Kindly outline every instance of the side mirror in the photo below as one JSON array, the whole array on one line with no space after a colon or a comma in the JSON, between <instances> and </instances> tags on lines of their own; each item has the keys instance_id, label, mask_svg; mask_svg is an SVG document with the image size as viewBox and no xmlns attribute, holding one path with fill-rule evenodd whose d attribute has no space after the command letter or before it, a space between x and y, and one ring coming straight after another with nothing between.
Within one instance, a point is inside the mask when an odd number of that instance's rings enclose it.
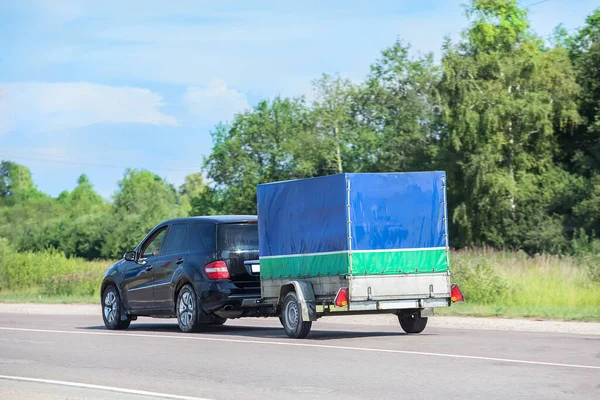
<instances>
[{"instance_id":1,"label":"side mirror","mask_svg":"<svg viewBox=\"0 0 600 400\"><path fill-rule=\"evenodd\" d=\"M125 261L135 261L136 259L136 252L134 251L129 251L125 253L123 258L124 258Z\"/></svg>"}]
</instances>

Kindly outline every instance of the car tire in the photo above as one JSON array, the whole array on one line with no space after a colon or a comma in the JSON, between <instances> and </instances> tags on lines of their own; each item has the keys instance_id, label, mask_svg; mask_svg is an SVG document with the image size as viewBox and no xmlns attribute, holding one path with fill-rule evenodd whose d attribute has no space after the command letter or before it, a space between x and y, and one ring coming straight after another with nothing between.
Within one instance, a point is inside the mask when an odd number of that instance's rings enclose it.
<instances>
[{"instance_id":1,"label":"car tire","mask_svg":"<svg viewBox=\"0 0 600 400\"><path fill-rule=\"evenodd\" d=\"M187 284L180 289L177 297L176 312L178 324L181 331L187 333L199 331L202 325L199 321L200 317L199 311L199 304L194 290L191 285Z\"/></svg>"},{"instance_id":2,"label":"car tire","mask_svg":"<svg viewBox=\"0 0 600 400\"><path fill-rule=\"evenodd\" d=\"M119 293L115 285L109 285L104 291L102 295L102 316L106 328L110 330L120 330L127 329L132 321L128 316L124 317L125 310L122 305Z\"/></svg>"},{"instance_id":3,"label":"car tire","mask_svg":"<svg viewBox=\"0 0 600 400\"><path fill-rule=\"evenodd\" d=\"M425 328L427 324L428 318L426 317L421 317L420 312L407 312L398 314L398 319L401 326L404 331L409 334L417 334L422 332Z\"/></svg>"},{"instance_id":4,"label":"car tire","mask_svg":"<svg viewBox=\"0 0 600 400\"><path fill-rule=\"evenodd\" d=\"M290 292L285 297L282 306L281 320L287 337L299 339L304 338L309 334L312 325L312 321L302 321L301 314L301 308L297 296L295 292Z\"/></svg>"}]
</instances>

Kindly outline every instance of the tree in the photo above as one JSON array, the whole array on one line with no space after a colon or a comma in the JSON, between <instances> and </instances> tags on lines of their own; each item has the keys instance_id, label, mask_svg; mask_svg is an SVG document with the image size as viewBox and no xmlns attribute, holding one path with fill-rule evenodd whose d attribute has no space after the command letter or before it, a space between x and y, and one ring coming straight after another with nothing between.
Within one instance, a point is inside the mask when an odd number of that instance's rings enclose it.
<instances>
[{"instance_id":1,"label":"tree","mask_svg":"<svg viewBox=\"0 0 600 400\"><path fill-rule=\"evenodd\" d=\"M185 177L183 185L180 188L180 193L182 196L186 196L190 198L195 198L200 196L204 193L209 190L208 186L205 182L203 177L201 173L193 173Z\"/></svg>"},{"instance_id":2,"label":"tree","mask_svg":"<svg viewBox=\"0 0 600 400\"><path fill-rule=\"evenodd\" d=\"M27 168L14 162L8 161L2 161L0 164L0 197L6 200L10 204L14 204L19 201L25 201L37 199L44 197L45 195L38 190L33 182L30 170Z\"/></svg>"},{"instance_id":3,"label":"tree","mask_svg":"<svg viewBox=\"0 0 600 400\"><path fill-rule=\"evenodd\" d=\"M357 94L357 107L355 119L360 127L358 146L354 147L355 156L362 160L361 169L372 171L403 171L426 170L432 169L437 147L439 118L439 104L438 85L440 77L439 68L434 65L433 56L429 54L418 58L410 58L409 53L410 47L398 39L391 47L384 49L380 57L371 67L370 75Z\"/></svg>"},{"instance_id":4,"label":"tree","mask_svg":"<svg viewBox=\"0 0 600 400\"><path fill-rule=\"evenodd\" d=\"M579 112L582 118L582 122L566 135L562 142L562 149L568 164L573 171L585 177L587 182L584 189L574 194L578 201L573 207L574 215L572 224L574 228L581 227L585 228L587 235L600 235L600 203L599 199L600 189L600 7L587 17L585 26L567 40L570 56L577 75L577 81L581 87L581 92L579 98Z\"/></svg>"},{"instance_id":5,"label":"tree","mask_svg":"<svg viewBox=\"0 0 600 400\"><path fill-rule=\"evenodd\" d=\"M441 136L443 154L440 159L448 174L450 206L453 211L454 235L459 245L484 244L496 246L519 246L533 222L539 223L539 216L548 216L550 203L528 197L534 187L545 191L544 179L532 179L554 172L558 132L578 118L574 99L578 91L573 72L564 49L558 48L545 51L540 41L529 33L526 12L520 9L515 0L474 0L468 12L475 20L463 34L463 40L455 46L447 42L442 63L443 77L440 87L444 100L446 126Z\"/></svg>"},{"instance_id":6,"label":"tree","mask_svg":"<svg viewBox=\"0 0 600 400\"><path fill-rule=\"evenodd\" d=\"M111 209L105 202L99 194L94 191L93 186L86 175L82 174L78 179L76 188L71 192L62 192L57 199L59 204L65 207L68 217L48 220L45 224L50 235L45 239L46 246L55 247L69 256L76 256L91 259L96 259L102 257L102 249L104 242Z\"/></svg>"},{"instance_id":7,"label":"tree","mask_svg":"<svg viewBox=\"0 0 600 400\"><path fill-rule=\"evenodd\" d=\"M115 212L124 214L135 215L143 215L147 217L156 217L160 218L170 215L176 216L181 214L180 205L180 197L173 185L169 184L159 176L149 171L127 169L122 180L118 182L118 189L114 196L114 202Z\"/></svg>"},{"instance_id":8,"label":"tree","mask_svg":"<svg viewBox=\"0 0 600 400\"><path fill-rule=\"evenodd\" d=\"M581 92L579 98L579 113L583 120L562 142L567 161L571 163L572 168L589 176L600 171L600 7L586 18L586 24L573 37L568 40L569 53L577 75L577 81L581 87Z\"/></svg>"},{"instance_id":9,"label":"tree","mask_svg":"<svg viewBox=\"0 0 600 400\"><path fill-rule=\"evenodd\" d=\"M328 173L340 173L349 171L348 167L352 160L352 146L357 143L357 137L354 131L352 110L355 92L355 88L349 80L343 78L338 75L334 76L323 74L321 78L313 81L316 98L312 106L312 110L310 114L312 134L305 136L313 144L305 142L305 148L312 149L313 165L321 165Z\"/></svg>"},{"instance_id":10,"label":"tree","mask_svg":"<svg viewBox=\"0 0 600 400\"><path fill-rule=\"evenodd\" d=\"M186 176L184 184L180 188L180 192L183 200L189 204L190 209L190 215L197 216L218 214L220 207L217 200L215 191L205 183L203 175L200 173L196 173Z\"/></svg>"},{"instance_id":11,"label":"tree","mask_svg":"<svg viewBox=\"0 0 600 400\"><path fill-rule=\"evenodd\" d=\"M303 157L301 144L310 139L306 136L310 133L307 120L307 110L302 99L283 99L278 97L271 101L262 101L251 110L238 114L230 126L220 125L212 132L213 142L213 151L205 161L205 165L208 177L215 183L216 196L221 204L221 213L256 213L256 186L260 183L276 181L311 175L316 169L312 162Z\"/></svg>"},{"instance_id":12,"label":"tree","mask_svg":"<svg viewBox=\"0 0 600 400\"><path fill-rule=\"evenodd\" d=\"M140 171L127 169L122 180L118 184L118 189L114 196L113 212L106 237L106 241L102 247L102 256L110 258L120 256L126 251L134 248L149 230L157 224L167 219L189 215L189 207L182 201L181 197L173 185L169 184L157 175L145 170Z\"/></svg>"},{"instance_id":13,"label":"tree","mask_svg":"<svg viewBox=\"0 0 600 400\"><path fill-rule=\"evenodd\" d=\"M76 187L71 193L65 191L60 194L58 198L59 201L69 207L71 214L74 215L88 214L99 210L105 208L106 204L100 195L94 191L93 186L86 175L82 173L77 180L78 185Z\"/></svg>"},{"instance_id":14,"label":"tree","mask_svg":"<svg viewBox=\"0 0 600 400\"><path fill-rule=\"evenodd\" d=\"M51 241L57 242L58 232L48 232L47 226L58 219L64 217L64 209L57 204L53 199L39 191L34 183L29 169L14 162L4 161L0 165L0 237L8 238L12 246L18 250L42 250L49 246Z\"/></svg>"}]
</instances>

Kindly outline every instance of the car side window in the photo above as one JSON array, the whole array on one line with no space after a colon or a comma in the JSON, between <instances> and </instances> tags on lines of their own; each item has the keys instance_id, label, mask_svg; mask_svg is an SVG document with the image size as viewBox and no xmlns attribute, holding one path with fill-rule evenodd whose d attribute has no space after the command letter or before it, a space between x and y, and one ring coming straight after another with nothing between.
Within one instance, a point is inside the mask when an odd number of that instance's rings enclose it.
<instances>
[{"instance_id":1,"label":"car side window","mask_svg":"<svg viewBox=\"0 0 600 400\"><path fill-rule=\"evenodd\" d=\"M201 251L214 253L216 250L216 227L214 224L190 223L190 229L187 240L186 247L187 251Z\"/></svg>"},{"instance_id":2,"label":"car side window","mask_svg":"<svg viewBox=\"0 0 600 400\"><path fill-rule=\"evenodd\" d=\"M165 243L163 254L167 254L176 252L181 250L188 228L188 223L180 223L172 225Z\"/></svg>"},{"instance_id":3,"label":"car side window","mask_svg":"<svg viewBox=\"0 0 600 400\"><path fill-rule=\"evenodd\" d=\"M143 258L154 257L158 256L160 253L161 246L165 236L167 227L164 227L155 233L143 246L141 254L143 255Z\"/></svg>"}]
</instances>

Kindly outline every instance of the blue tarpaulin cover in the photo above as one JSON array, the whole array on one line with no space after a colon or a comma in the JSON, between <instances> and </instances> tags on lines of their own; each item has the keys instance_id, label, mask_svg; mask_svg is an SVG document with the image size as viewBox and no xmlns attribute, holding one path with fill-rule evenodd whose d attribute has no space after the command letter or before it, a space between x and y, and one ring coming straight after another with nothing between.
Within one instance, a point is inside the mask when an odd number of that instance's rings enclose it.
<instances>
[{"instance_id":1,"label":"blue tarpaulin cover","mask_svg":"<svg viewBox=\"0 0 600 400\"><path fill-rule=\"evenodd\" d=\"M433 248L445 246L444 207L445 172L415 172L413 173L349 174L345 176L350 182L350 196L352 250L372 250Z\"/></svg>"},{"instance_id":2,"label":"blue tarpaulin cover","mask_svg":"<svg viewBox=\"0 0 600 400\"><path fill-rule=\"evenodd\" d=\"M347 234L347 210L346 205L347 201L346 182L345 175L339 174L330 176L258 185L257 194L259 233L259 244L260 256L269 256L316 253L339 251L346 250L348 245Z\"/></svg>"},{"instance_id":3,"label":"blue tarpaulin cover","mask_svg":"<svg viewBox=\"0 0 600 400\"><path fill-rule=\"evenodd\" d=\"M445 204L445 172L430 172L342 174L322 177L264 184L258 185L257 192L259 230L259 248L261 257L308 254L347 251L352 247L352 251L437 248L446 247Z\"/></svg>"}]
</instances>

